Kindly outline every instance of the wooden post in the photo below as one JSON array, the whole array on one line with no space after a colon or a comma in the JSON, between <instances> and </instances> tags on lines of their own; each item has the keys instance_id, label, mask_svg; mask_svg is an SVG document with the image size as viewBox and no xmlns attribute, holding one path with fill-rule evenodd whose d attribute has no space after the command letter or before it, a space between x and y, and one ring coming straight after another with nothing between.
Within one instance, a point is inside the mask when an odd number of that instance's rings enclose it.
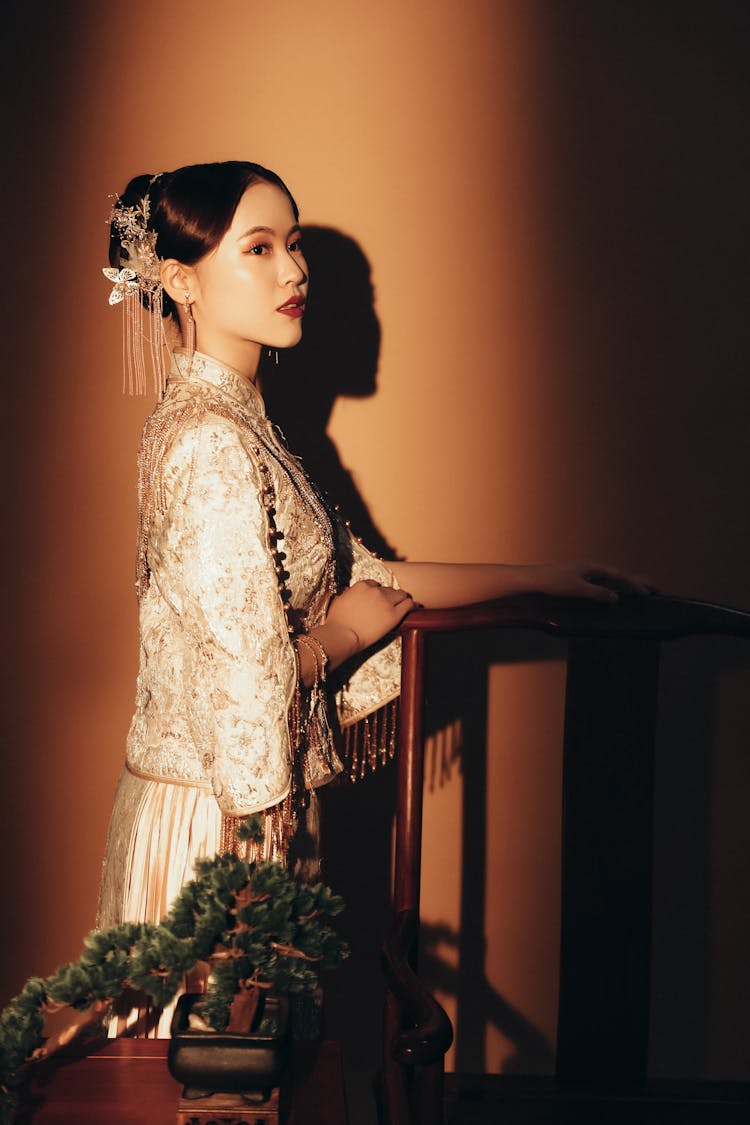
<instances>
[{"instance_id":1,"label":"wooden post","mask_svg":"<svg viewBox=\"0 0 750 1125\"><path fill-rule=\"evenodd\" d=\"M570 641L568 667L563 775L562 906L560 991L556 1072L560 1078L597 1084L609 1081L626 1084L645 1081L647 1069L650 983L653 762L659 658L659 640L590 638Z\"/></svg>"},{"instance_id":2,"label":"wooden post","mask_svg":"<svg viewBox=\"0 0 750 1125\"><path fill-rule=\"evenodd\" d=\"M425 637L419 629L408 629L402 633L402 661L397 760L397 797L393 905L394 914L406 909L419 911L424 758L423 735ZM411 1118L405 1071L392 1057L392 1042L402 1028L399 1005L392 993L387 992L384 1024L384 1092L387 1125L409 1125ZM416 960L416 941L408 957L414 968Z\"/></svg>"},{"instance_id":3,"label":"wooden post","mask_svg":"<svg viewBox=\"0 0 750 1125\"><path fill-rule=\"evenodd\" d=\"M393 912L412 908L419 913L422 818L422 794L424 767L423 724L425 663L425 638L422 630L406 629L402 637L402 672L399 723L397 772L398 800L396 826Z\"/></svg>"}]
</instances>

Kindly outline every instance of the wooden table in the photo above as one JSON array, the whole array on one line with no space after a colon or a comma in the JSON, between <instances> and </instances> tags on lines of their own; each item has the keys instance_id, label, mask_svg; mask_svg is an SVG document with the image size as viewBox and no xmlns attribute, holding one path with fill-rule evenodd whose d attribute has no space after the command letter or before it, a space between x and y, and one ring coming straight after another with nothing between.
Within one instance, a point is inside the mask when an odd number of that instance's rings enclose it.
<instances>
[{"instance_id":1,"label":"wooden table","mask_svg":"<svg viewBox=\"0 0 750 1125\"><path fill-rule=\"evenodd\" d=\"M120 1039L98 1044L50 1059L35 1068L29 1108L19 1112L17 1125L174 1125L181 1086L169 1074L166 1064L168 1040ZM343 1086L340 1047L334 1040L316 1043L294 1043L292 1102L286 1125L348 1125Z\"/></svg>"}]
</instances>

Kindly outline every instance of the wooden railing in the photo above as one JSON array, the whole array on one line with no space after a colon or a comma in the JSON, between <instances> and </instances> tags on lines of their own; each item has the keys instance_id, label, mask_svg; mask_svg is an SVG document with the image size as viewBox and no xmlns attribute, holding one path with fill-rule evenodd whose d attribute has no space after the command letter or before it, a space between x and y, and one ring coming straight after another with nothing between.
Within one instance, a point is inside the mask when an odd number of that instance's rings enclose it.
<instances>
[{"instance_id":1,"label":"wooden railing","mask_svg":"<svg viewBox=\"0 0 750 1125\"><path fill-rule=\"evenodd\" d=\"M486 629L530 629L553 634L568 641L563 767L562 887L560 987L556 1073L558 1080L636 1088L646 1084L650 988L653 763L660 648L662 641L701 634L750 637L750 614L701 602L665 598L625 599L614 606L526 597L445 610L415 610L402 625L403 660L398 762L393 923L383 949L383 966L388 988L385 1019L384 1104L387 1125L443 1125L443 1061L452 1039L451 1021L414 972L419 919L424 741L423 722L426 636L431 633Z\"/></svg>"}]
</instances>

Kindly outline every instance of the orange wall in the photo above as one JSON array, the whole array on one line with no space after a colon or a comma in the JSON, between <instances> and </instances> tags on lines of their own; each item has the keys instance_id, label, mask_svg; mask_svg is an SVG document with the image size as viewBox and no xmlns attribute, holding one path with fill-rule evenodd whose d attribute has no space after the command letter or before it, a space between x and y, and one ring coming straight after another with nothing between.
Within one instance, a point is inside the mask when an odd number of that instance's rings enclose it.
<instances>
[{"instance_id":1,"label":"orange wall","mask_svg":"<svg viewBox=\"0 0 750 1125\"><path fill-rule=\"evenodd\" d=\"M133 589L135 448L148 404L120 396L120 322L106 304L105 262L107 198L134 174L201 160L250 157L282 172L301 204L305 221L341 230L356 240L371 267L382 337L375 396L336 401L330 432L383 534L410 558L473 560L602 559L652 574L666 590L748 606L746 327L739 292L747 260L746 192L737 155L748 105L741 72L741 6L691 6L691 15L635 6L485 0L264 5L131 0L126 7L79 2L14 11L16 41L29 52L5 95L16 108L3 210L13 223L3 277L10 536L6 544L8 762L2 799L3 899L9 912L0 996L78 953L80 937L92 923L104 836L132 701L137 635ZM455 1015L457 936L466 907L459 855L462 792L474 737L487 757L485 968L461 1014L459 1065L548 1070L556 1020L560 709L563 686L559 650L544 647L516 666L490 645L467 656L480 688L489 683L487 738L459 705L433 717L432 760L443 764L426 796L424 896L435 978ZM747 657L708 645L669 661L661 797L658 940L654 959L664 972L654 1019L656 1072L749 1077L739 1029L748 916L737 911L737 887L746 885L748 846L736 795L746 789L746 715L740 704ZM692 747L685 768L685 727L674 716L696 706L693 686L708 667L717 674L717 713L705 727L713 758ZM387 838L387 781L351 797ZM455 663L441 650L433 673L450 689ZM375 928L365 895L353 924L362 934ZM328 876L352 883L352 868L332 857ZM338 794L330 802L341 834L347 813Z\"/></svg>"}]
</instances>

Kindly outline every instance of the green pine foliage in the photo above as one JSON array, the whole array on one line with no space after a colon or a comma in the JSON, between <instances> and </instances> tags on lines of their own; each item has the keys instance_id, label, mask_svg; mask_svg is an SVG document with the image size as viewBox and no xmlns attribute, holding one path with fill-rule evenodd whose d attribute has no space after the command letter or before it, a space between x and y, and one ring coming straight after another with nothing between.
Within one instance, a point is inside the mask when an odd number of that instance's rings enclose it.
<instances>
[{"instance_id":1,"label":"green pine foliage","mask_svg":"<svg viewBox=\"0 0 750 1125\"><path fill-rule=\"evenodd\" d=\"M229 853L195 863L195 878L184 886L160 924L127 924L87 934L81 958L58 968L50 978L31 978L0 1014L0 1125L10 1125L32 1057L42 1044L45 1011L61 1005L85 1012L94 1002L116 1000L128 987L146 992L157 1007L168 1004L180 990L183 976L201 961L209 961L213 971L198 1013L217 1031L226 1029L233 1000L240 989L272 989L297 993L316 990L319 971L336 967L349 954L346 945L327 923L343 909L343 901L324 884L301 885L278 863L250 863ZM248 817L237 831L240 838L261 842L264 828L260 817Z\"/></svg>"}]
</instances>

